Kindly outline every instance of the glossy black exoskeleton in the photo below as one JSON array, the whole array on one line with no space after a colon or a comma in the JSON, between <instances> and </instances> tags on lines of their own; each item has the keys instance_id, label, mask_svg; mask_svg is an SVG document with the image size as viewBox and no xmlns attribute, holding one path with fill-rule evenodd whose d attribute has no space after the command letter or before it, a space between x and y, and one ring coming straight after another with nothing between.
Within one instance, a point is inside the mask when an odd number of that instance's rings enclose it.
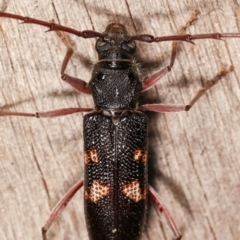
<instances>
[{"instance_id":1,"label":"glossy black exoskeleton","mask_svg":"<svg viewBox=\"0 0 240 240\"><path fill-rule=\"evenodd\" d=\"M240 37L240 33L227 33L221 34L217 33L201 34L194 35L184 34L187 26L196 20L199 13L197 10L190 18L185 26L180 29L177 35L162 37L154 37L147 34L130 36L123 25L117 23L109 24L104 33L87 30L82 32L64 26L14 14L0 12L0 17L6 17L21 20L25 23L31 23L48 27L50 31L56 31L68 49L61 68L62 79L81 92L93 95L94 108L75 108L63 109L46 112L28 113L0 111L0 117L9 115L37 117L52 117L61 116L78 112L92 112L84 116L84 150L85 176L84 181L79 181L64 197L57 205L42 230L44 240L47 240L46 233L54 221L60 214L74 194L84 185L85 215L90 240L139 240L141 235L147 208L146 204L148 194L152 199L157 207L163 214L176 239L180 239L181 235L168 211L159 197L147 182L147 118L142 111L168 112L173 111L188 111L196 101L224 75L233 70L234 68L224 69L210 81L197 94L188 105L173 105L153 104L137 106L140 92L152 87L160 78L170 71L174 63L176 55L177 43L173 42L172 52L170 65L142 80L139 67L135 60L136 45L135 40L145 42L178 41L176 40L191 42L196 39L210 38L217 39L231 37ZM83 80L71 77L64 72L73 52L69 42L62 32L67 32L85 38L93 38L98 37L96 48L99 58L93 69L91 81L87 83Z\"/></svg>"}]
</instances>

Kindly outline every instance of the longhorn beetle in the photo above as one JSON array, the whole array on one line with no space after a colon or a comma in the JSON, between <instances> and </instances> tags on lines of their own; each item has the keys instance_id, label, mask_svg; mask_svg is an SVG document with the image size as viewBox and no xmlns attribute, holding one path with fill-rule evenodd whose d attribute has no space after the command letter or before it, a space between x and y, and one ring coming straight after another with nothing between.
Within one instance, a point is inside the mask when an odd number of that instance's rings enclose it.
<instances>
[{"instance_id":1,"label":"longhorn beetle","mask_svg":"<svg viewBox=\"0 0 240 240\"><path fill-rule=\"evenodd\" d=\"M198 92L188 105L177 105L149 104L138 106L139 93L150 88L173 67L175 59L178 41L192 42L198 39L219 39L231 37L240 37L240 33L214 33L190 35L185 33L186 28L196 20L199 13L197 10L179 31L177 35L158 37L146 34L130 36L124 25L117 23L109 24L103 33L87 30L82 32L57 24L9 13L0 12L0 17L10 18L20 20L24 23L30 23L48 27L50 31L56 31L68 49L63 61L61 71L61 78L79 91L88 94L92 94L94 102L94 108L74 108L62 109L44 112L31 113L0 111L0 116L21 116L43 118L50 118L80 112L90 112L84 116L84 152L85 173L84 180L80 181L74 186L70 190L56 206L42 230L43 239L47 240L46 233L52 224L76 192L84 185L84 193L85 215L90 240L136 240L140 239L146 212L147 195L151 198L165 218L176 239L181 239L181 234L172 218L160 198L154 190L147 182L147 116L141 111L171 112L188 111L200 97L222 77L233 70L232 66L228 69L223 69ZM98 62L93 66L92 77L89 83L66 74L65 70L73 52L68 39L63 32L67 32L83 38L98 38L96 44L96 50L98 54ZM136 40L148 43L167 41L173 41L170 65L141 81L140 69L134 58L136 50Z\"/></svg>"}]
</instances>

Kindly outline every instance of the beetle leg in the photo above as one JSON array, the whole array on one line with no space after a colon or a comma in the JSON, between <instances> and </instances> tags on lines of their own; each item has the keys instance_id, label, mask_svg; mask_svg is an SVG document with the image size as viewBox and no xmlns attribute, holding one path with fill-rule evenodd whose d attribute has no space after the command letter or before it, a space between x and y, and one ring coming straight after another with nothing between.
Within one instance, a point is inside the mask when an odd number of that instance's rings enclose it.
<instances>
[{"instance_id":1,"label":"beetle leg","mask_svg":"<svg viewBox=\"0 0 240 240\"><path fill-rule=\"evenodd\" d=\"M81 180L72 187L65 195L57 204L54 208L51 214L46 223L42 228L42 236L43 240L47 240L46 234L49 229L55 220L59 217L61 213L67 205L68 203L79 189L83 186L83 180Z\"/></svg>"},{"instance_id":2,"label":"beetle leg","mask_svg":"<svg viewBox=\"0 0 240 240\"><path fill-rule=\"evenodd\" d=\"M150 88L166 74L170 71L174 64L176 57L177 48L179 44L179 42L175 41L172 44L172 51L171 56L170 65L157 72L150 76L145 78L143 82L142 90L140 91L144 91ZM194 23L197 19L197 17L200 13L200 12L196 10L195 13L190 16L185 25L180 28L177 33L177 35L183 35L186 31L187 28Z\"/></svg>"},{"instance_id":3,"label":"beetle leg","mask_svg":"<svg viewBox=\"0 0 240 240\"><path fill-rule=\"evenodd\" d=\"M202 89L200 89L188 105L176 105L156 104L148 104L139 106L139 110L140 109L144 111L166 112L171 112L188 111L206 92L208 90L218 82L221 78L222 77L226 75L230 72L234 70L233 66L230 66L229 69L222 68L219 73L210 80L205 83Z\"/></svg>"},{"instance_id":4,"label":"beetle leg","mask_svg":"<svg viewBox=\"0 0 240 240\"><path fill-rule=\"evenodd\" d=\"M182 236L180 231L178 229L173 219L165 205L159 196L153 188L149 185L148 190L149 188L149 195L155 204L158 209L160 213L162 213L165 218L167 223L169 227L172 231L175 239L178 240L180 240Z\"/></svg>"},{"instance_id":5,"label":"beetle leg","mask_svg":"<svg viewBox=\"0 0 240 240\"><path fill-rule=\"evenodd\" d=\"M201 96L203 96L206 92L208 90L212 87L224 76L235 69L234 68L233 66L230 66L229 69L222 68L218 74L213 78L205 83L202 89L200 89L191 101L186 107L186 111L190 110L191 107L199 100Z\"/></svg>"},{"instance_id":6,"label":"beetle leg","mask_svg":"<svg viewBox=\"0 0 240 240\"><path fill-rule=\"evenodd\" d=\"M61 69L61 76L62 80L68 83L72 86L79 91L84 93L91 94L91 90L89 89L88 85L84 80L76 78L70 76L65 73L65 70L67 66L69 61L71 58L73 54L73 49L69 40L69 39L65 33L61 31L55 31L58 36L67 48L67 51L64 58Z\"/></svg>"}]
</instances>

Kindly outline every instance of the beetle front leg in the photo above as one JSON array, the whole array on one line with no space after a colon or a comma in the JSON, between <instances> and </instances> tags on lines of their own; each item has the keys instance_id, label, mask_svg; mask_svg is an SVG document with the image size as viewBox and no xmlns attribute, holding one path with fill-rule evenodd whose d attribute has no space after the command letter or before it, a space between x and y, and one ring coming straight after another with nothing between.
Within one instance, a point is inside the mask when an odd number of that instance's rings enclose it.
<instances>
[{"instance_id":1,"label":"beetle front leg","mask_svg":"<svg viewBox=\"0 0 240 240\"><path fill-rule=\"evenodd\" d=\"M67 48L67 51L64 58L61 69L61 76L62 80L68 83L76 89L81 92L88 94L92 94L91 90L89 89L88 85L84 80L72 77L66 74L65 71L69 61L71 58L74 52L68 37L67 36L64 32L60 31L56 31L56 32L58 36Z\"/></svg>"},{"instance_id":2,"label":"beetle front leg","mask_svg":"<svg viewBox=\"0 0 240 240\"><path fill-rule=\"evenodd\" d=\"M142 89L141 91L144 91L150 88L166 74L170 71L174 64L176 58L177 48L179 44L179 42L175 41L172 44L172 51L171 56L170 65L166 67L152 75L144 79ZM187 28L194 23L197 19L197 16L201 13L197 10L196 9L195 13L190 16L185 25L180 28L177 33L177 35L183 35L186 31Z\"/></svg>"}]
</instances>

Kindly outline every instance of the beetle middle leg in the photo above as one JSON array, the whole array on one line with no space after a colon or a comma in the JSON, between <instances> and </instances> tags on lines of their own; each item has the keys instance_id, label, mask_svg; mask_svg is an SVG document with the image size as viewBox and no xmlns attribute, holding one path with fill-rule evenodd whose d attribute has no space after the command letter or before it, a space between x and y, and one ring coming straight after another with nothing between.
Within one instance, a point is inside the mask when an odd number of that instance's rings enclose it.
<instances>
[{"instance_id":1,"label":"beetle middle leg","mask_svg":"<svg viewBox=\"0 0 240 240\"><path fill-rule=\"evenodd\" d=\"M148 104L139 106L140 109L144 111L166 112L174 112L185 111L189 111L192 106L205 94L207 90L208 90L216 84L221 78L234 70L233 66L230 66L228 69L222 68L219 73L214 76L211 80L207 81L204 85L197 93L192 99L189 104L185 105L178 105L154 104Z\"/></svg>"},{"instance_id":2,"label":"beetle middle leg","mask_svg":"<svg viewBox=\"0 0 240 240\"><path fill-rule=\"evenodd\" d=\"M140 91L144 91L150 88L166 74L170 71L174 64L176 58L177 48L179 44L179 42L178 41L174 41L172 44L172 50L170 64L169 66L165 67L159 71L150 76L145 78L143 82L142 90ZM177 35L181 35L185 34L187 28L195 22L198 18L198 15L201 13L197 10L191 15L190 16L188 20L187 20L185 25L181 27L180 28L177 32Z\"/></svg>"}]
</instances>

